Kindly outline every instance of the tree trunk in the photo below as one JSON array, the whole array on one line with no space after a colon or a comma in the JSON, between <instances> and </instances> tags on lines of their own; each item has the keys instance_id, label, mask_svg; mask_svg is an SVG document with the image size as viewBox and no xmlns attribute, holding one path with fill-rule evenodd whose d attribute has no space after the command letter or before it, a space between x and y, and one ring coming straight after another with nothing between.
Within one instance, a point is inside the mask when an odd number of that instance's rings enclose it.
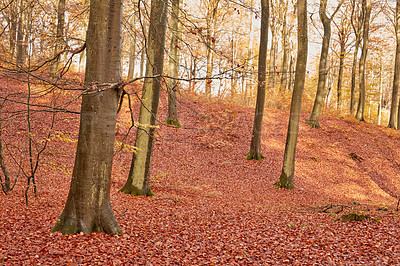
<instances>
[{"instance_id":1,"label":"tree trunk","mask_svg":"<svg viewBox=\"0 0 400 266\"><path fill-rule=\"evenodd\" d=\"M320 7L319 12L321 20L323 24L324 29L324 33L321 51L319 66L319 74L318 81L317 90L312 112L309 119L305 122L313 127L320 128L319 119L320 115L324 98L326 93L326 82L328 70L327 69L327 62L330 42L331 34L331 19L327 16L326 12L327 0L320 0Z\"/></svg>"},{"instance_id":2,"label":"tree trunk","mask_svg":"<svg viewBox=\"0 0 400 266\"><path fill-rule=\"evenodd\" d=\"M136 19L136 15L134 11L131 17L130 23L132 35L130 36L131 40L130 41L129 58L128 79L128 80L132 80L134 77L135 66L136 52Z\"/></svg>"},{"instance_id":3,"label":"tree trunk","mask_svg":"<svg viewBox=\"0 0 400 266\"><path fill-rule=\"evenodd\" d=\"M392 94L392 98L391 105L389 122L388 127L392 128L396 128L397 119L397 115L399 107L399 102L398 104L399 99L398 95L400 82L400 0L397 0L395 17L396 47L395 61L394 70L393 85ZM397 128L399 128L398 126L397 124Z\"/></svg>"},{"instance_id":4,"label":"tree trunk","mask_svg":"<svg viewBox=\"0 0 400 266\"><path fill-rule=\"evenodd\" d=\"M268 37L269 15L269 0L261 0L261 13L262 11L261 20L261 31L259 51L258 72L258 81L257 96L254 119L252 135L250 150L245 158L248 160L254 159L260 161L264 158L261 153L261 147L262 125L264 109L265 102L266 74L266 63L267 53Z\"/></svg>"},{"instance_id":5,"label":"tree trunk","mask_svg":"<svg viewBox=\"0 0 400 266\"><path fill-rule=\"evenodd\" d=\"M60 54L63 44L63 30L65 18L65 0L59 0L57 12L57 21L56 38L53 55L54 53L54 59L51 65L50 70L50 74L54 77L57 73L58 69L61 55Z\"/></svg>"},{"instance_id":6,"label":"tree trunk","mask_svg":"<svg viewBox=\"0 0 400 266\"><path fill-rule=\"evenodd\" d=\"M342 101L342 87L343 71L344 65L345 49L345 45L344 40L339 37L341 40L340 44L339 65L338 77L337 90L337 108L340 112L341 109Z\"/></svg>"},{"instance_id":7,"label":"tree trunk","mask_svg":"<svg viewBox=\"0 0 400 266\"><path fill-rule=\"evenodd\" d=\"M369 39L369 28L371 9L371 0L363 0L363 9L365 13L364 19L363 32L363 43L362 52L359 64L359 86L360 90L359 97L359 101L356 115L356 119L361 121L365 121L364 116L365 107L366 87L366 73L365 68L368 49Z\"/></svg>"},{"instance_id":8,"label":"tree trunk","mask_svg":"<svg viewBox=\"0 0 400 266\"><path fill-rule=\"evenodd\" d=\"M117 88L98 87L102 84L118 82L120 77L121 32L122 10L122 0L91 0L89 22L86 45L87 53L87 60L85 78L85 84L88 89L84 94L82 98L80 128L76 156L68 198L61 216L54 227L53 231L61 230L63 234L69 234L81 232L88 234L95 232L104 232L110 234L120 234L121 230L118 225L112 211L110 200L111 173L114 148L115 131L117 110L120 94ZM92 84L100 84L94 87Z\"/></svg>"},{"instance_id":9,"label":"tree trunk","mask_svg":"<svg viewBox=\"0 0 400 266\"><path fill-rule=\"evenodd\" d=\"M179 27L180 0L172 0L171 25L171 34L170 53L168 75L173 78L168 78L168 117L165 123L179 127L181 127L178 119L177 106L177 91L179 87L179 83L176 78L178 78L179 71L180 57L180 41L181 35Z\"/></svg>"},{"instance_id":10,"label":"tree trunk","mask_svg":"<svg viewBox=\"0 0 400 266\"><path fill-rule=\"evenodd\" d=\"M4 178L4 180L3 181L0 175L0 178L1 186L4 193L7 194L7 192L11 191L11 185L10 176L5 163L3 142L2 133L2 119L1 121L3 103L1 104L0 105L0 169L2 170Z\"/></svg>"},{"instance_id":11,"label":"tree trunk","mask_svg":"<svg viewBox=\"0 0 400 266\"><path fill-rule=\"evenodd\" d=\"M17 67L22 67L24 63L25 58L24 49L24 45L23 41L24 37L24 26L23 22L25 19L23 10L24 8L24 2L25 1L21 0L20 3L18 18L17 31L16 50L16 63Z\"/></svg>"},{"instance_id":12,"label":"tree trunk","mask_svg":"<svg viewBox=\"0 0 400 266\"><path fill-rule=\"evenodd\" d=\"M215 47L215 38L214 38L216 23L215 19L216 19L217 12L219 0L210 0L209 3L206 19L207 34L206 39L206 60L207 58L206 67L206 78L205 93L208 98L212 97L211 96L211 91L212 87L211 85L212 81L213 63L214 58L213 57L213 51Z\"/></svg>"},{"instance_id":13,"label":"tree trunk","mask_svg":"<svg viewBox=\"0 0 400 266\"><path fill-rule=\"evenodd\" d=\"M152 154L154 143L154 136L161 89L162 76L163 70L165 35L167 20L167 11L168 1L164 0L152 0L151 5L151 18L149 28L149 32L147 54L146 78L143 85L142 98L142 103L139 116L139 127L137 131L135 146L139 149L133 157L129 175L125 184L120 191L128 194L137 195L144 195L149 196L154 195L150 189L149 180ZM150 77L158 76L154 78Z\"/></svg>"},{"instance_id":14,"label":"tree trunk","mask_svg":"<svg viewBox=\"0 0 400 266\"><path fill-rule=\"evenodd\" d=\"M290 189L294 188L293 182L294 178L295 162L295 156L299 126L302 98L304 89L307 59L308 50L307 21L307 0L298 0L297 9L298 7L298 52L296 66L296 71L294 88L292 96L289 121L284 156L282 172L280 176L279 181L275 183L276 186L281 188Z\"/></svg>"},{"instance_id":15,"label":"tree trunk","mask_svg":"<svg viewBox=\"0 0 400 266\"><path fill-rule=\"evenodd\" d=\"M288 41L289 37L288 35L289 31L288 30L287 19L288 1L287 0L284 8L284 12L282 30L282 48L283 54L281 68L281 74L280 87L282 90L286 90L287 86L288 71L289 59L289 45Z\"/></svg>"},{"instance_id":16,"label":"tree trunk","mask_svg":"<svg viewBox=\"0 0 400 266\"><path fill-rule=\"evenodd\" d=\"M355 102L355 96L356 78L356 74L358 58L358 52L361 42L361 33L362 23L364 15L362 11L357 17L356 12L357 12L356 8L357 8L355 0L353 0L352 7L351 22L352 26L355 36L355 45L353 59L351 75L351 91L350 110L350 114L354 114ZM357 23L355 22L355 18L357 18Z\"/></svg>"}]
</instances>

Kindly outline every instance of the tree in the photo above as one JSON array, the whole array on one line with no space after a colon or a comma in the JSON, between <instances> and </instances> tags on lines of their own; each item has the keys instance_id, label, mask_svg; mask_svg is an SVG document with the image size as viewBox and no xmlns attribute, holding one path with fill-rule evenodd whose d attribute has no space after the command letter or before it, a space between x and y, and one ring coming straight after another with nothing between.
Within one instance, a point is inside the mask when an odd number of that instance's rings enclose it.
<instances>
[{"instance_id":1,"label":"tree","mask_svg":"<svg viewBox=\"0 0 400 266\"><path fill-rule=\"evenodd\" d=\"M306 67L308 51L307 20L307 0L298 0L297 8L298 16L298 45L296 67L295 81L291 102L290 115L285 148L282 172L278 181L274 185L280 188L290 189L294 188L293 182L294 178L295 160L295 156L299 126L302 98L305 82Z\"/></svg>"},{"instance_id":2,"label":"tree","mask_svg":"<svg viewBox=\"0 0 400 266\"><path fill-rule=\"evenodd\" d=\"M340 48L339 57L339 68L338 72L337 93L337 109L341 111L342 101L342 84L343 78L344 64L344 60L347 52L346 51L347 43L350 29L347 17L342 15L341 21L339 26L336 22L335 25L338 30L338 40Z\"/></svg>"},{"instance_id":3,"label":"tree","mask_svg":"<svg viewBox=\"0 0 400 266\"><path fill-rule=\"evenodd\" d=\"M208 2L206 20L206 27L207 33L206 40L205 45L206 43L206 56L207 60L206 79L205 94L206 92L207 97L211 98L211 89L213 66L213 51L215 47L215 37L214 37L216 25L216 21L218 6L220 0L207 0Z\"/></svg>"},{"instance_id":4,"label":"tree","mask_svg":"<svg viewBox=\"0 0 400 266\"><path fill-rule=\"evenodd\" d=\"M258 81L257 96L255 112L250 150L245 158L248 160L254 159L260 161L263 157L261 153L261 142L262 124L264 109L265 100L266 76L266 63L267 51L268 37L269 15L269 0L261 0L261 31L259 51L258 72Z\"/></svg>"},{"instance_id":5,"label":"tree","mask_svg":"<svg viewBox=\"0 0 400 266\"><path fill-rule=\"evenodd\" d=\"M363 32L363 43L362 52L359 64L359 99L357 111L356 115L356 119L361 121L365 121L364 116L365 105L366 89L366 72L365 70L369 39L369 29L371 9L371 0L363 0L363 10L365 13L364 17Z\"/></svg>"},{"instance_id":6,"label":"tree","mask_svg":"<svg viewBox=\"0 0 400 266\"><path fill-rule=\"evenodd\" d=\"M396 128L396 122L397 124L397 130L399 127L399 118L396 119L397 113L398 112L400 113L399 105L398 101L399 97L398 96L400 81L400 0L396 1L395 23L396 45L395 61L394 68L393 84L391 105L389 122L388 127L392 128Z\"/></svg>"},{"instance_id":7,"label":"tree","mask_svg":"<svg viewBox=\"0 0 400 266\"><path fill-rule=\"evenodd\" d=\"M57 231L61 230L63 234L69 234L81 232L88 234L92 232L104 232L110 234L122 233L112 211L110 200L110 185L115 134L116 118L120 94L118 86L120 77L121 30L122 10L122 0L90 0L90 13L86 44L87 58L85 81L86 89L82 98L79 134L75 161L68 198L63 211L52 231Z\"/></svg>"},{"instance_id":8,"label":"tree","mask_svg":"<svg viewBox=\"0 0 400 266\"><path fill-rule=\"evenodd\" d=\"M56 41L54 47L54 58L50 68L50 74L52 75L56 75L58 70L60 59L60 51L62 47L63 43L63 32L65 17L65 0L59 0L57 12L57 20L56 37Z\"/></svg>"},{"instance_id":9,"label":"tree","mask_svg":"<svg viewBox=\"0 0 400 266\"><path fill-rule=\"evenodd\" d=\"M358 57L359 48L361 43L362 37L361 32L362 34L362 29L364 17L364 12L361 11L359 7L358 0L352 0L352 4L351 8L352 10L350 18L351 19L351 23L355 37L355 41L353 59L351 75L351 92L350 109L350 113L353 114L354 110L355 102L355 98L356 76L356 71L357 67Z\"/></svg>"},{"instance_id":10,"label":"tree","mask_svg":"<svg viewBox=\"0 0 400 266\"><path fill-rule=\"evenodd\" d=\"M181 35L179 25L180 0L172 0L171 25L171 34L170 53L168 74L170 78L168 80L168 117L165 123L179 127L181 126L178 120L177 109L177 102L176 93L178 89L179 84L177 81L179 69L180 45L179 39L180 41Z\"/></svg>"},{"instance_id":11,"label":"tree","mask_svg":"<svg viewBox=\"0 0 400 266\"><path fill-rule=\"evenodd\" d=\"M331 34L331 22L335 15L338 11L343 2L343 0L339 3L336 9L330 18L328 17L326 12L327 4L327 0L320 0L319 14L324 28L324 32L322 45L319 66L319 72L317 90L314 103L312 112L309 119L305 123L311 125L309 126L320 128L319 119L323 102L326 92L326 82L328 70L327 69L327 62L330 42Z\"/></svg>"},{"instance_id":12,"label":"tree","mask_svg":"<svg viewBox=\"0 0 400 266\"><path fill-rule=\"evenodd\" d=\"M168 1L164 0L152 0L151 5L151 9L149 31L149 35L147 43L147 54L146 77L144 81L141 101L142 101L140 110L138 127L136 135L135 145L139 150L133 154L131 168L126 183L120 191L128 194L137 195L142 195L151 196L153 194L150 188L149 181L151 162L154 143L157 117L161 88L164 59L164 52L165 36L167 20L167 7Z\"/></svg>"},{"instance_id":13,"label":"tree","mask_svg":"<svg viewBox=\"0 0 400 266\"><path fill-rule=\"evenodd\" d=\"M134 8L130 19L130 33L131 31L130 37L131 39L129 43L130 46L129 51L129 61L128 76L128 80L132 80L134 77L135 66L136 52L136 26L136 14L135 9L138 5L134 4Z\"/></svg>"}]
</instances>

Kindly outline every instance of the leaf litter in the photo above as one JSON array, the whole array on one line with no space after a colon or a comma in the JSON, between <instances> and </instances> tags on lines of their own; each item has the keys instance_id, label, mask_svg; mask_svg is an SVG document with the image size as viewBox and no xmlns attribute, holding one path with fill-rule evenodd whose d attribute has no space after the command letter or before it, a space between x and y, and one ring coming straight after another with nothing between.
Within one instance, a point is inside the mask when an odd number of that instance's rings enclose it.
<instances>
[{"instance_id":1,"label":"leaf litter","mask_svg":"<svg viewBox=\"0 0 400 266\"><path fill-rule=\"evenodd\" d=\"M295 189L290 191L277 189L273 186L280 174L289 112L265 109L262 143L262 153L266 158L261 162L244 160L250 144L254 108L218 103L212 103L181 97L179 117L183 130L162 125L158 131L151 172L151 186L156 197L136 197L118 193L128 173L132 154L126 151L116 152L112 176L111 199L115 215L124 233L117 236L95 233L88 235L75 234L67 236L50 232L64 207L69 187L76 143L55 138L47 149L37 177L38 199L30 198L30 205L25 207L24 194L25 185L22 178L8 196L0 195L0 264L12 265L39 264L108 264L165 265L188 264L196 265L247 264L259 265L272 264L400 264L400 245L399 214L396 209L400 186L399 169L400 132L356 121L323 116L320 121L322 128L316 129L301 123L296 160ZM56 130L73 140L77 138L78 117L71 114L59 114ZM116 139L121 142L129 127L130 112L124 107L119 116ZM354 212L379 219L379 223L369 219L347 223L335 221L342 214ZM163 93L161 101L160 120L166 119L167 96ZM134 145L134 131L125 140L127 145ZM18 142L18 137L10 130L6 135ZM301 121L305 122L309 114L302 114ZM364 160L351 159L351 153ZM138 110L138 101L133 108Z\"/></svg>"}]
</instances>

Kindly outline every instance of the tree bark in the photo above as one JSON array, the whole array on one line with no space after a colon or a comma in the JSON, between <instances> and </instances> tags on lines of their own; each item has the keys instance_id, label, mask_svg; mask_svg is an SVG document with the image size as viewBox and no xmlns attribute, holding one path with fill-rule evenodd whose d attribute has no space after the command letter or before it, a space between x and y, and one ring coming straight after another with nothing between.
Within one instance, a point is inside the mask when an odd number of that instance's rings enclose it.
<instances>
[{"instance_id":1,"label":"tree bark","mask_svg":"<svg viewBox=\"0 0 400 266\"><path fill-rule=\"evenodd\" d=\"M253 126L252 137L250 146L250 150L245 158L248 160L254 159L260 161L264 158L261 152L261 144L263 113L264 113L266 80L266 63L267 53L268 37L269 15L269 0L261 0L261 13L262 11L261 20L261 31L259 51L258 72L258 81L257 96Z\"/></svg>"},{"instance_id":2,"label":"tree bark","mask_svg":"<svg viewBox=\"0 0 400 266\"><path fill-rule=\"evenodd\" d=\"M344 66L345 50L344 36L341 36L340 32L339 34L340 45L339 64L338 78L337 89L337 108L340 112L341 109L342 101L342 88L343 70Z\"/></svg>"},{"instance_id":3,"label":"tree bark","mask_svg":"<svg viewBox=\"0 0 400 266\"><path fill-rule=\"evenodd\" d=\"M121 29L122 11L122 0L91 0L90 7L90 13L86 44L87 48L87 60L85 78L85 84L87 89L82 98L81 114L79 134L76 156L68 198L62 214L54 227L53 231L61 230L63 234L102 232L109 234L120 234L121 230L113 214L110 201L110 194L112 162L114 149L115 130L117 110L120 94L116 88L104 87L98 87L94 84L114 83L120 80Z\"/></svg>"},{"instance_id":4,"label":"tree bark","mask_svg":"<svg viewBox=\"0 0 400 266\"><path fill-rule=\"evenodd\" d=\"M395 16L395 21L396 43L396 52L395 56L394 75L393 79L392 98L391 105L389 122L388 127L391 128L399 128L397 115L399 107L399 99L398 95L400 82L400 0L397 0Z\"/></svg>"},{"instance_id":5,"label":"tree bark","mask_svg":"<svg viewBox=\"0 0 400 266\"><path fill-rule=\"evenodd\" d=\"M359 86L360 90L359 95L359 101L356 115L356 119L361 121L365 121L364 116L365 107L366 89L366 73L365 68L368 49L369 39L369 28L371 9L371 0L363 0L363 9L365 13L364 19L363 32L363 43L362 52L359 64Z\"/></svg>"},{"instance_id":6,"label":"tree bark","mask_svg":"<svg viewBox=\"0 0 400 266\"><path fill-rule=\"evenodd\" d=\"M216 18L219 0L210 0L209 3L206 19L207 32L206 41L206 57L207 61L206 66L207 67L206 72L206 78L205 93L208 98L212 97L211 96L212 82L213 62L214 58L213 57L213 51L215 47L215 38L214 38L216 23Z\"/></svg>"},{"instance_id":7,"label":"tree bark","mask_svg":"<svg viewBox=\"0 0 400 266\"><path fill-rule=\"evenodd\" d=\"M289 41L288 43L289 37L289 32L287 22L287 18L288 2L290 1L286 1L284 9L284 12L282 28L282 48L283 54L281 68L281 75L280 86L281 90L286 90L287 86L288 71L289 61Z\"/></svg>"},{"instance_id":8,"label":"tree bark","mask_svg":"<svg viewBox=\"0 0 400 266\"><path fill-rule=\"evenodd\" d=\"M362 22L364 17L364 13L362 11L357 17L356 15L357 9L356 2L357 1L353 0L352 7L351 22L352 26L355 36L355 45L353 59L351 75L351 91L350 110L350 114L354 114L355 102L355 96L356 78L356 74L358 58L358 52L361 42L361 34ZM357 18L357 23L355 22L355 18Z\"/></svg>"},{"instance_id":9,"label":"tree bark","mask_svg":"<svg viewBox=\"0 0 400 266\"><path fill-rule=\"evenodd\" d=\"M319 128L320 126L319 122L319 118L321 111L323 102L326 92L326 80L328 71L327 70L327 62L330 42L331 34L331 19L326 15L327 0L321 0L320 3L319 13L324 29L324 33L321 51L319 66L319 75L316 95L314 103L312 112L309 119L305 122L313 127Z\"/></svg>"},{"instance_id":10,"label":"tree bark","mask_svg":"<svg viewBox=\"0 0 400 266\"><path fill-rule=\"evenodd\" d=\"M125 184L120 191L127 194L152 196L154 195L150 188L149 181L152 155L154 143L154 136L156 128L156 124L161 88L163 68L164 58L164 51L165 37L167 18L167 12L168 0L152 0L151 5L151 18L149 28L149 32L147 54L146 77L143 85L142 100L139 117L139 127L137 131L135 146L139 149L133 157L129 175Z\"/></svg>"},{"instance_id":11,"label":"tree bark","mask_svg":"<svg viewBox=\"0 0 400 266\"><path fill-rule=\"evenodd\" d=\"M313 127L318 128L320 127L319 120L324 98L326 94L326 82L328 71L327 65L331 34L331 22L334 16L340 7L343 1L341 1L335 11L330 18L326 15L327 0L320 0L320 4L319 13L324 29L324 33L322 45L319 66L319 72L317 90L315 98L312 112L309 119L305 122Z\"/></svg>"},{"instance_id":12,"label":"tree bark","mask_svg":"<svg viewBox=\"0 0 400 266\"><path fill-rule=\"evenodd\" d=\"M54 59L51 65L50 70L50 74L54 77L57 73L61 56L60 53L63 43L63 30L65 18L65 0L59 0L57 12L57 21L56 38L53 55L54 53Z\"/></svg>"},{"instance_id":13,"label":"tree bark","mask_svg":"<svg viewBox=\"0 0 400 266\"><path fill-rule=\"evenodd\" d=\"M176 78L178 78L180 59L180 42L181 35L179 27L180 0L172 0L171 25L171 34L170 53L168 74L171 78L168 79L168 117L165 123L179 127L181 127L178 119L177 100L177 91L179 87L179 83Z\"/></svg>"},{"instance_id":14,"label":"tree bark","mask_svg":"<svg viewBox=\"0 0 400 266\"><path fill-rule=\"evenodd\" d=\"M308 49L307 22L307 0L298 0L297 9L298 7L298 52L296 66L296 71L294 88L292 96L289 121L284 156L282 171L279 181L274 184L279 188L294 189L293 180L294 182L295 159L295 155L297 143L297 139L299 130L299 125L301 109L302 97L304 89L307 60Z\"/></svg>"},{"instance_id":15,"label":"tree bark","mask_svg":"<svg viewBox=\"0 0 400 266\"><path fill-rule=\"evenodd\" d=\"M132 35L130 36L131 40L130 40L129 59L128 78L128 80L132 80L134 77L135 66L136 52L136 15L134 11L131 17L130 22L130 23Z\"/></svg>"}]
</instances>

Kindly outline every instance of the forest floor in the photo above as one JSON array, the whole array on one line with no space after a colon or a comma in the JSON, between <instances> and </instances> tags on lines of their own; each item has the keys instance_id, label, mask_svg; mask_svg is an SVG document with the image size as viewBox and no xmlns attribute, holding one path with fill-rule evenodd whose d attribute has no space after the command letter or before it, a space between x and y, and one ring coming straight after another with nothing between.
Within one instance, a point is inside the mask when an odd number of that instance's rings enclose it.
<instances>
[{"instance_id":1,"label":"forest floor","mask_svg":"<svg viewBox=\"0 0 400 266\"><path fill-rule=\"evenodd\" d=\"M257 265L278 264L391 264L400 264L400 215L396 209L400 191L400 131L353 120L322 116L320 129L312 128L304 123L310 114L302 113L296 158L295 189L288 191L275 188L272 184L277 181L281 171L289 112L285 111L266 109L263 123L262 153L266 158L261 162L244 160L250 145L254 108L218 103L208 103L198 99L181 96L179 104L179 118L183 128L179 129L161 125L157 135L151 172L151 187L156 196L150 197L138 197L117 193L125 181L129 170L132 154L126 150L115 153L112 179L111 200L115 215L124 233L115 237L95 232L91 235L76 234L67 236L50 232L62 212L69 189L79 123L79 115L59 113L48 146L43 156L36 178L38 196L35 200L31 187L29 191L29 206L25 205L24 193L26 186L25 178L20 177L14 190L7 195L0 194L0 265L43 264L72 265L97 264L177 265L184 264L202 265L249 264ZM126 104L119 115L116 140L122 141L130 125L130 114ZM13 121L5 129L4 138L7 142L18 141L18 132L25 130L23 124ZM347 222L335 221L343 214L354 212L372 217L360 222ZM38 113L33 128L46 135L48 122L42 113ZM166 119L167 96L162 94L159 117L162 122ZM124 142L133 146L135 135L133 131ZM79 112L79 103L73 103L68 108ZM139 103L137 99L134 108L136 117ZM7 108L24 108L14 103ZM13 174L18 169L10 169Z\"/></svg>"}]
</instances>

